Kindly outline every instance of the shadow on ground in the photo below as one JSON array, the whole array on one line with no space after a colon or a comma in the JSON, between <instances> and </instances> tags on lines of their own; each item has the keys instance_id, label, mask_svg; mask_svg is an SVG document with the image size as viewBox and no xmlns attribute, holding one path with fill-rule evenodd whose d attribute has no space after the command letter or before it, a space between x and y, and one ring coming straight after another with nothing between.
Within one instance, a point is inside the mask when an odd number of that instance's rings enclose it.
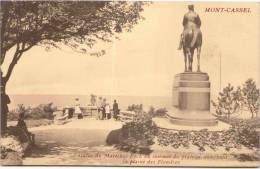
<instances>
[{"instance_id":1,"label":"shadow on ground","mask_svg":"<svg viewBox=\"0 0 260 169\"><path fill-rule=\"evenodd\" d=\"M108 151L108 148L111 152L113 148L111 145L110 147L106 146L106 139L109 132L105 130L85 129L55 129L51 130L35 131L34 134L36 134L36 145L30 150L29 154L24 161L25 161L25 165L28 164L44 165L53 164L61 165L70 164L79 164L82 159L78 157L80 153L84 153L94 151Z\"/></svg>"}]
</instances>

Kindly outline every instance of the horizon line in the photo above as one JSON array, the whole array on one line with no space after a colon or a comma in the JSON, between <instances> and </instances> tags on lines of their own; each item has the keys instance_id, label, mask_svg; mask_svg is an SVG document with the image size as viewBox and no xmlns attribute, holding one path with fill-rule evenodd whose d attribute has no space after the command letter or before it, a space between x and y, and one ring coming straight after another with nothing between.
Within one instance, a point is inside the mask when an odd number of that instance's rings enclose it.
<instances>
[{"instance_id":1,"label":"horizon line","mask_svg":"<svg viewBox=\"0 0 260 169\"><path fill-rule=\"evenodd\" d=\"M118 94L120 95L112 94L113 95L109 94L92 94L94 95L98 97L99 96L120 96L135 97L173 97L170 95L124 95ZM90 96L91 94L6 94L10 96L13 95L33 95L35 96L38 95L40 96L43 95L41 96L46 95L44 96L49 95L65 95L69 96L73 95L74 97L74 95L83 96Z\"/></svg>"}]
</instances>

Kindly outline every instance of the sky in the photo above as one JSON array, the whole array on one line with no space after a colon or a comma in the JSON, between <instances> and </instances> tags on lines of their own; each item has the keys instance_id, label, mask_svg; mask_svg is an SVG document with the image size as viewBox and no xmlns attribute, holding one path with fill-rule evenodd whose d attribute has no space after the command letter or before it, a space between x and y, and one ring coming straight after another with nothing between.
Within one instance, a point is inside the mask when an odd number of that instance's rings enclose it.
<instances>
[{"instance_id":1,"label":"sky","mask_svg":"<svg viewBox=\"0 0 260 169\"><path fill-rule=\"evenodd\" d=\"M121 33L120 39L109 44L99 43L94 47L97 49L106 49L106 55L99 57L76 53L68 48L56 49L52 49L48 51L41 47L36 46L25 53L15 68L11 78L7 85L7 94L28 94L32 95L45 94L80 94L115 95L138 96L171 96L174 76L184 71L184 58L182 52L177 50L180 36L183 29L182 24L183 15L187 12L187 7L188 3L168 2L156 2L146 7L143 13L145 20L134 26L134 28L131 32ZM230 83L236 86L242 84L247 78L253 78L259 85L259 58L260 54L259 49L260 44L259 5L255 3L194 3L195 10L200 16L202 23L201 29L203 36L203 43L201 57L201 70L209 74L211 85L211 92L214 94L218 93L221 88ZM250 8L251 13L206 13L205 9L210 7L243 7ZM197 61L195 56L193 66L196 68ZM2 69L6 68L7 61Z\"/></svg>"}]
</instances>

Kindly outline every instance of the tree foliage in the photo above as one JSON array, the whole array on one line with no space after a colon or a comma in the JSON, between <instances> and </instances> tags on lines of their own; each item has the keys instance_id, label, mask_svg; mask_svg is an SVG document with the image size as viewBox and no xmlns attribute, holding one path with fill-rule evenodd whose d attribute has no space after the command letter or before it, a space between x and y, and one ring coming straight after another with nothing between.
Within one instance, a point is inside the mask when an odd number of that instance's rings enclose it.
<instances>
[{"instance_id":1,"label":"tree foliage","mask_svg":"<svg viewBox=\"0 0 260 169\"><path fill-rule=\"evenodd\" d=\"M24 113L25 115L25 119L28 120L38 120L49 119L53 119L53 112L57 110L57 107L53 106L53 103L49 103L45 104L40 104L34 107L30 107L30 106L27 107L22 104L17 105L17 108L13 110L8 113L8 120L15 121L19 120L18 119L19 114Z\"/></svg>"},{"instance_id":2,"label":"tree foliage","mask_svg":"<svg viewBox=\"0 0 260 169\"><path fill-rule=\"evenodd\" d=\"M223 91L219 93L218 102L216 103L213 101L212 100L213 105L216 109L217 116L218 115L223 115L228 117L229 119L231 115L232 114L237 113L241 108L242 104L243 96L242 98L241 88L239 87L235 90L233 86L230 85L232 84L227 84L229 85L224 88L223 87Z\"/></svg>"},{"instance_id":3,"label":"tree foliage","mask_svg":"<svg viewBox=\"0 0 260 169\"><path fill-rule=\"evenodd\" d=\"M149 112L148 110L148 114L149 114L153 117L165 117L166 115L167 109L166 108L162 108L156 109L154 107L150 107Z\"/></svg>"},{"instance_id":4,"label":"tree foliage","mask_svg":"<svg viewBox=\"0 0 260 169\"><path fill-rule=\"evenodd\" d=\"M243 87L242 92L245 99L244 100L244 104L248 109L251 113L253 119L254 115L257 116L257 112L259 111L259 101L260 94L259 89L257 89L255 82L254 83L253 79L248 79L243 85Z\"/></svg>"},{"instance_id":5,"label":"tree foliage","mask_svg":"<svg viewBox=\"0 0 260 169\"><path fill-rule=\"evenodd\" d=\"M78 52L87 53L87 50L93 46L99 40L107 42L111 41L112 37L123 31L130 31L134 25L138 23L138 20L142 18L140 13L143 9L143 2L131 2L119 1L115 2L101 1L1 1L1 66L4 61L8 50L15 47L16 51L12 62L7 73L5 80L8 80L11 74L11 71L23 53L36 45L42 45L48 48L61 46L62 44L70 47ZM103 54L102 50L98 55Z\"/></svg>"},{"instance_id":6,"label":"tree foliage","mask_svg":"<svg viewBox=\"0 0 260 169\"><path fill-rule=\"evenodd\" d=\"M9 111L7 105L11 102L5 90L7 83L10 78L15 66L26 51L37 45L43 46L47 49L52 47L59 48L64 46L68 46L75 51L91 55L99 56L106 53L102 50L93 54L88 51L91 48L99 41L107 42L111 42L114 37L118 37L118 33L125 31L130 31L133 27L143 17L139 14L143 11L144 2L110 1L0 1L0 24L1 34L0 38L1 42L1 56L0 61L1 65L0 69L1 81L1 97L2 101L1 120L1 133L4 133L7 126L7 112ZM7 59L7 69L3 74L2 67ZM12 48L14 50L14 54L9 54Z\"/></svg>"},{"instance_id":7,"label":"tree foliage","mask_svg":"<svg viewBox=\"0 0 260 169\"><path fill-rule=\"evenodd\" d=\"M157 132L157 126L153 123L151 115L139 109L135 109L135 110L137 114L134 119L133 121L124 124L122 127L119 141L115 146L121 150L126 151L128 151L132 153L136 153L147 154L151 153L151 151L150 146L154 144L154 140Z\"/></svg>"},{"instance_id":8,"label":"tree foliage","mask_svg":"<svg viewBox=\"0 0 260 169\"><path fill-rule=\"evenodd\" d=\"M243 85L243 87L237 87L236 89L230 84L224 88L223 87L223 91L219 93L219 96L217 102L212 101L213 105L216 109L216 114L222 116L227 116L227 118L230 118L230 115L238 112L241 110L248 110L251 114L251 118L253 118L257 116L257 112L259 111L259 95L260 97L259 89L257 89L256 84L253 80L254 79L248 79Z\"/></svg>"}]
</instances>

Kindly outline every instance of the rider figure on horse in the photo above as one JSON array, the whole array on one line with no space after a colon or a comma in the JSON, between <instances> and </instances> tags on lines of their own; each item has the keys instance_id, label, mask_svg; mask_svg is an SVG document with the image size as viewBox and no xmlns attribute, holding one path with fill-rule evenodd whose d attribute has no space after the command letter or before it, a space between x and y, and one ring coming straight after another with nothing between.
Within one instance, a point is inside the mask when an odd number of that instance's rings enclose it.
<instances>
[{"instance_id":1,"label":"rider figure on horse","mask_svg":"<svg viewBox=\"0 0 260 169\"><path fill-rule=\"evenodd\" d=\"M184 34L186 34L193 33L188 31L193 31L194 35L192 42L190 47L194 47L194 46L196 42L197 37L200 31L201 21L199 16L194 10L194 5L188 5L189 12L187 12L184 16L183 21L183 25L184 29L182 34L181 35L180 41L179 45L178 50L181 50L184 42Z\"/></svg>"}]
</instances>

